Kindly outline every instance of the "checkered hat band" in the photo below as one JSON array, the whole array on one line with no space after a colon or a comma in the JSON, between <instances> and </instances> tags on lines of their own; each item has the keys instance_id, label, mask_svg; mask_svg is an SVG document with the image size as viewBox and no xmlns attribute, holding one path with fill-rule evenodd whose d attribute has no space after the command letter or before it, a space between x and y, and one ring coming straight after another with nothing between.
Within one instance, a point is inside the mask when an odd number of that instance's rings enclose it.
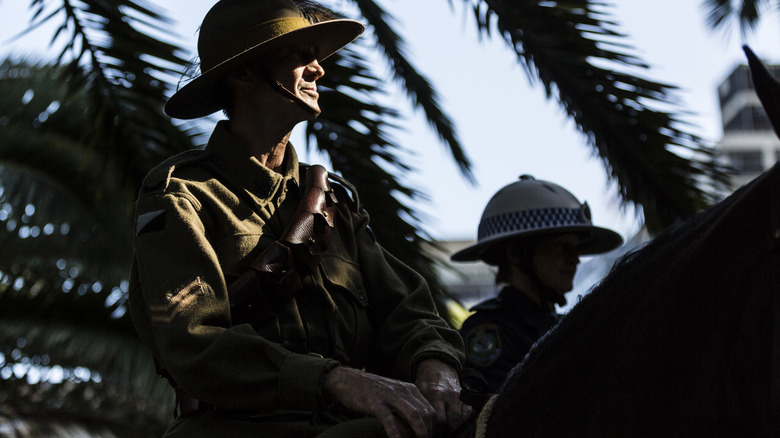
<instances>
[{"instance_id":1,"label":"checkered hat band","mask_svg":"<svg viewBox=\"0 0 780 438\"><path fill-rule=\"evenodd\" d=\"M493 236L511 232L526 231L568 226L585 225L589 225L583 218L579 209L557 208L546 208L544 209L527 210L507 213L490 217L480 223L478 231L478 240L482 240Z\"/></svg>"}]
</instances>

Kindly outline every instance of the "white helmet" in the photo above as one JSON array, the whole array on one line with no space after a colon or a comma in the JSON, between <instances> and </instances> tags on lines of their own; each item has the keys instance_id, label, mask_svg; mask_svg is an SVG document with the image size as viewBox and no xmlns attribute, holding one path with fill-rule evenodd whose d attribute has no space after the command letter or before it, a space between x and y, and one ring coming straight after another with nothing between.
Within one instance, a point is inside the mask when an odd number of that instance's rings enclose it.
<instances>
[{"instance_id":1,"label":"white helmet","mask_svg":"<svg viewBox=\"0 0 780 438\"><path fill-rule=\"evenodd\" d=\"M519 180L502 188L492 197L485 208L479 224L477 243L452 255L451 261L467 261L482 260L490 264L498 264L503 255L496 250L500 245L511 239L530 237L544 234L575 233L581 236L579 251L581 255L604 253L618 247L623 243L622 237L614 231L592 225L590 210L587 203L580 203L575 196L559 185L547 181L537 180L531 175L521 175Z\"/></svg>"}]
</instances>

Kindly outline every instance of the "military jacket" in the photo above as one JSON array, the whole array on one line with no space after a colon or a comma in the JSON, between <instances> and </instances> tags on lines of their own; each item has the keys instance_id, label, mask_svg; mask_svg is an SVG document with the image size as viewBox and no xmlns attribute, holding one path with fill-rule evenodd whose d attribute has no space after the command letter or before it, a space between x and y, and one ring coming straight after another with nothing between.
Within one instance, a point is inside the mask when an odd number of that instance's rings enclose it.
<instances>
[{"instance_id":1,"label":"military jacket","mask_svg":"<svg viewBox=\"0 0 780 438\"><path fill-rule=\"evenodd\" d=\"M340 364L407 381L413 380L418 362L435 357L457 367L462 360L462 340L438 315L424 279L381 248L370 231L368 214L357 208L346 189L335 185L337 198L335 225L328 249L323 254L318 270L304 278L304 289L275 312L275 316L264 322L236 321L231 314L227 288L265 248L279 237L300 200L299 167L294 149L288 144L283 174L274 173L244 151L223 121L218 124L205 150L190 151L165 162L146 177L137 204L135 255L131 272L130 311L138 333L173 380L194 397L221 409L268 413L287 410L310 411L323 409L322 384L326 372Z\"/></svg>"},{"instance_id":2,"label":"military jacket","mask_svg":"<svg viewBox=\"0 0 780 438\"><path fill-rule=\"evenodd\" d=\"M535 342L546 333L557 323L560 316L553 311L540 307L521 291L511 287L504 287L498 297L481 303L471 309L476 312L464 321L460 331L466 346L466 361L463 367L476 369L486 378L492 392L497 393L506 377L515 365L522 361Z\"/></svg>"}]
</instances>

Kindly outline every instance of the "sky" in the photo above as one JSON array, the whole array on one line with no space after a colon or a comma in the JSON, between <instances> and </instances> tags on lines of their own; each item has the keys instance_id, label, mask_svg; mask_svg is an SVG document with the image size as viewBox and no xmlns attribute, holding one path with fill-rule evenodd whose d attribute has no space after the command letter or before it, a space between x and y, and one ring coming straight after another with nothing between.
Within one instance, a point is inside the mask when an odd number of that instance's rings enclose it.
<instances>
[{"instance_id":1,"label":"sky","mask_svg":"<svg viewBox=\"0 0 780 438\"><path fill-rule=\"evenodd\" d=\"M395 28L407 39L409 57L419 70L433 82L440 96L442 105L455 122L460 139L472 161L477 184L467 182L419 111L414 111L387 74L389 90L406 117L405 130L393 133L397 142L411 152L405 158L417 171L403 176L405 181L429 196L429 202L415 204L424 219L423 227L437 240L474 239L483 208L497 190L526 173L562 185L591 207L595 224L612 228L628 239L640 227L632 208L623 210L600 162L591 156L591 148L557 103L547 100L541 87L533 84L504 43L496 39L479 41L471 11L466 2L441 0L379 0L381 4L398 19ZM636 51L652 67L643 75L650 79L678 86L682 109L693 114L685 118L692 132L713 143L722 135L716 88L737 65L745 61L738 32L714 34L706 30L701 0L617 0L611 14ZM29 23L28 0L0 0L0 55L34 53L45 55L52 29L43 29L12 43L7 41ZM177 22L173 30L194 56L198 25L215 0L153 0L153 4L162 5ZM780 62L780 29L777 11L767 11L757 33L745 40L766 63ZM324 1L337 10L349 4L344 0ZM303 155L302 161L316 162L322 158Z\"/></svg>"}]
</instances>

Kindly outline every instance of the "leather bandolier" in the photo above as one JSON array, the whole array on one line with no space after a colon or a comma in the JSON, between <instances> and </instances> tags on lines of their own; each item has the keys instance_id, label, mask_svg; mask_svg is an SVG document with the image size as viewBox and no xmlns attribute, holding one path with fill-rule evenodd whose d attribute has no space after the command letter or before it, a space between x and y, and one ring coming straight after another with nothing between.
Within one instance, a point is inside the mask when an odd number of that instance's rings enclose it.
<instances>
[{"instance_id":1,"label":"leather bandolier","mask_svg":"<svg viewBox=\"0 0 780 438\"><path fill-rule=\"evenodd\" d=\"M227 287L232 314L239 320L249 317L256 322L261 322L272 317L278 308L289 301L302 287L302 277L316 270L323 252L329 245L335 218L334 206L338 202L328 180L328 172L320 165L308 166L305 174L303 195L294 214L279 239L269 246L251 263L246 271ZM192 397L166 375L173 385L176 393L177 407L181 416L191 416L210 406Z\"/></svg>"},{"instance_id":2,"label":"leather bandolier","mask_svg":"<svg viewBox=\"0 0 780 438\"><path fill-rule=\"evenodd\" d=\"M303 196L293 216L281 236L258 256L241 276L228 286L228 291L232 314L251 311L253 321L261 322L271 317L280 306L287 302L302 288L301 277L316 270L322 253L328 247L334 225L334 205L338 202L329 184L327 171L321 165L309 166L305 175Z\"/></svg>"}]
</instances>

